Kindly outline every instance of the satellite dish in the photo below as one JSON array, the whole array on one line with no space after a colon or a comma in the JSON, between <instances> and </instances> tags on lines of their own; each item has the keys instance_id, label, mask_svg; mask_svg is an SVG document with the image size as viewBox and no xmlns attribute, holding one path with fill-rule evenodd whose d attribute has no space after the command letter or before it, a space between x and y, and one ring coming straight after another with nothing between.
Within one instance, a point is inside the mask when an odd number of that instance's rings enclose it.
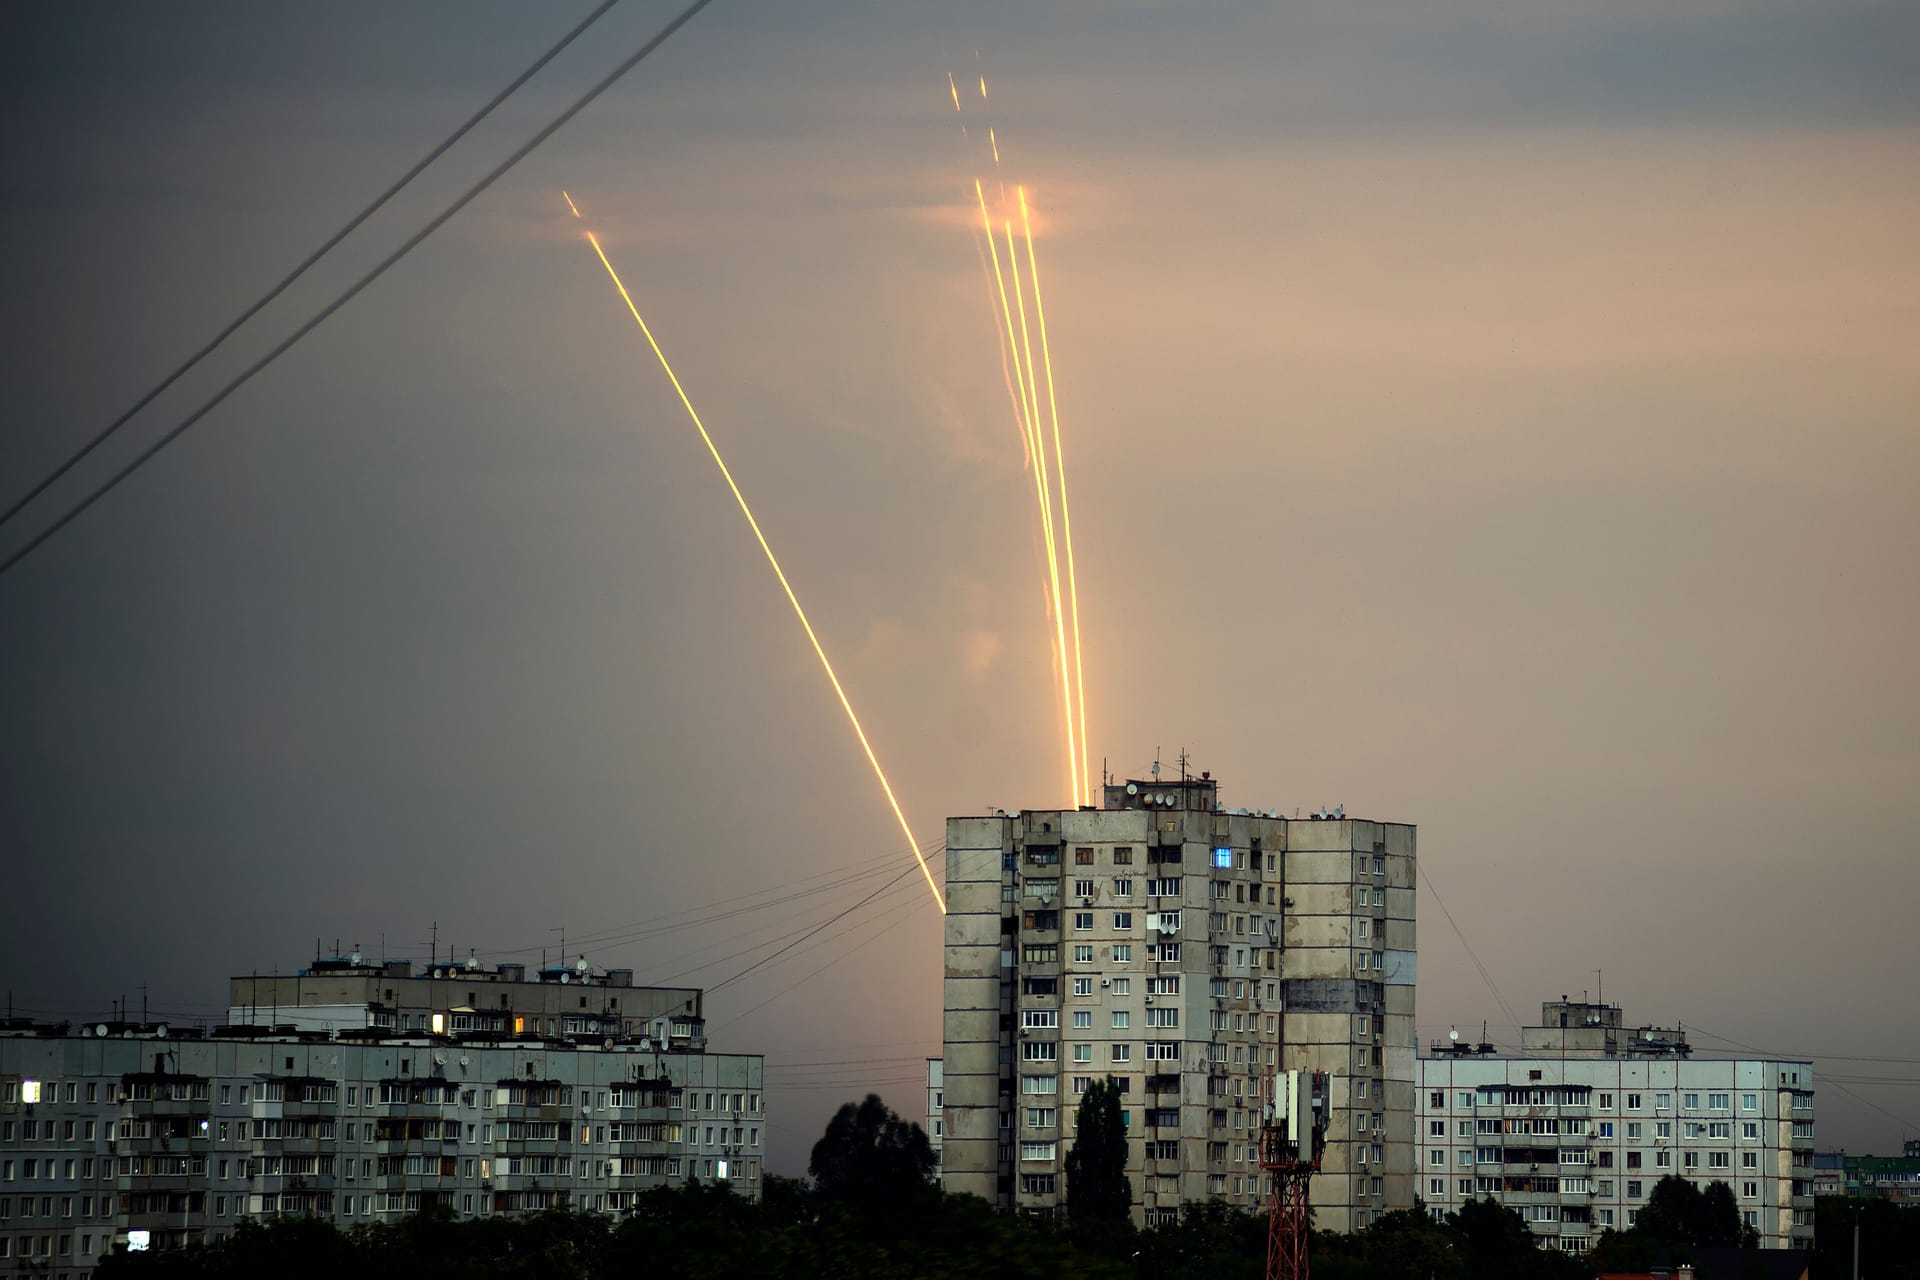
<instances>
[{"instance_id":1,"label":"satellite dish","mask_svg":"<svg viewBox=\"0 0 1920 1280\"><path fill-rule=\"evenodd\" d=\"M444 1067L447 1061L446 1054L437 1051L433 1056L433 1060L436 1065Z\"/></svg>"},{"instance_id":2,"label":"satellite dish","mask_svg":"<svg viewBox=\"0 0 1920 1280\"><path fill-rule=\"evenodd\" d=\"M106 1024L100 1024L95 1027L94 1032L95 1036L104 1037L108 1035L108 1028Z\"/></svg>"},{"instance_id":3,"label":"satellite dish","mask_svg":"<svg viewBox=\"0 0 1920 1280\"><path fill-rule=\"evenodd\" d=\"M459 1060L460 1065L464 1068L469 1065L469 1057L463 1054Z\"/></svg>"},{"instance_id":4,"label":"satellite dish","mask_svg":"<svg viewBox=\"0 0 1920 1280\"><path fill-rule=\"evenodd\" d=\"M1450 1041L1454 1042L1458 1042L1459 1036L1457 1029L1450 1029L1449 1034Z\"/></svg>"},{"instance_id":5,"label":"satellite dish","mask_svg":"<svg viewBox=\"0 0 1920 1280\"><path fill-rule=\"evenodd\" d=\"M81 1030L81 1035L84 1037L91 1037L93 1033L92 1028L88 1026L83 1026Z\"/></svg>"},{"instance_id":6,"label":"satellite dish","mask_svg":"<svg viewBox=\"0 0 1920 1280\"><path fill-rule=\"evenodd\" d=\"M1138 794L1138 787L1136 783L1129 782L1126 787L1126 792L1129 796Z\"/></svg>"},{"instance_id":7,"label":"satellite dish","mask_svg":"<svg viewBox=\"0 0 1920 1280\"><path fill-rule=\"evenodd\" d=\"M584 975L589 972L589 966L587 961L583 957L575 964L576 971Z\"/></svg>"},{"instance_id":8,"label":"satellite dish","mask_svg":"<svg viewBox=\"0 0 1920 1280\"><path fill-rule=\"evenodd\" d=\"M165 1037L168 1033L169 1029L167 1024L158 1024L157 1030L157 1034L162 1037Z\"/></svg>"},{"instance_id":9,"label":"satellite dish","mask_svg":"<svg viewBox=\"0 0 1920 1280\"><path fill-rule=\"evenodd\" d=\"M567 972L563 971L559 976L559 980L562 984L569 983L571 975Z\"/></svg>"}]
</instances>

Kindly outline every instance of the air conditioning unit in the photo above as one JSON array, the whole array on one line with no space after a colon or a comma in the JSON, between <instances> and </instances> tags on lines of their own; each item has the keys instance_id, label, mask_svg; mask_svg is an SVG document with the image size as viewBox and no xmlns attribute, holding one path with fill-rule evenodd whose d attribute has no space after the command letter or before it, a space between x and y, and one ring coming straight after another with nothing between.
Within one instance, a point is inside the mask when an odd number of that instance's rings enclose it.
<instances>
[{"instance_id":1,"label":"air conditioning unit","mask_svg":"<svg viewBox=\"0 0 1920 1280\"><path fill-rule=\"evenodd\" d=\"M1144 996L1144 1002L1147 1004L1151 1004L1154 1002L1154 998L1151 994Z\"/></svg>"},{"instance_id":2,"label":"air conditioning unit","mask_svg":"<svg viewBox=\"0 0 1920 1280\"><path fill-rule=\"evenodd\" d=\"M1104 989L1109 988L1111 984L1110 980L1103 978L1100 985Z\"/></svg>"}]
</instances>

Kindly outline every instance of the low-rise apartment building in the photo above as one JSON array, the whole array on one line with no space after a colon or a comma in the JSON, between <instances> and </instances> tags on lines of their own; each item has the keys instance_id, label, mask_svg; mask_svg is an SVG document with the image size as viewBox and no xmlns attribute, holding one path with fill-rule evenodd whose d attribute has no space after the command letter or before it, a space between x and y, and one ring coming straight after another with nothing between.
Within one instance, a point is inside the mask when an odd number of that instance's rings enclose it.
<instances>
[{"instance_id":1,"label":"low-rise apartment building","mask_svg":"<svg viewBox=\"0 0 1920 1280\"><path fill-rule=\"evenodd\" d=\"M626 977L576 966L524 982L517 973L462 965L458 977L348 960L320 962L294 979L233 979L234 1013L269 1019L233 1022L204 1032L148 1023L8 1024L0 1028L0 1268L25 1262L33 1274L79 1277L117 1247L168 1248L222 1236L242 1219L281 1213L317 1214L350 1226L441 1207L463 1218L562 1207L618 1214L641 1191L699 1177L758 1197L766 1121L760 1056L706 1053L699 990L634 988ZM356 1007L342 984L377 994ZM485 1011L487 1025L459 1025L454 1019ZM240 998L257 992L278 997L275 1004Z\"/></svg>"},{"instance_id":2,"label":"low-rise apartment building","mask_svg":"<svg viewBox=\"0 0 1920 1280\"><path fill-rule=\"evenodd\" d=\"M1584 1252L1603 1230L1631 1228L1658 1180L1673 1174L1699 1183L1725 1182L1733 1189L1742 1218L1766 1248L1810 1249L1813 1235L1813 1087L1810 1061L1696 1060L1682 1030L1625 1026L1619 1006L1564 999L1544 1004L1542 1026L1525 1028L1520 1054L1500 1054L1492 1045L1440 1042L1421 1060L1418 1117L1420 1194L1436 1217L1488 1196L1522 1213L1544 1247Z\"/></svg>"}]
</instances>

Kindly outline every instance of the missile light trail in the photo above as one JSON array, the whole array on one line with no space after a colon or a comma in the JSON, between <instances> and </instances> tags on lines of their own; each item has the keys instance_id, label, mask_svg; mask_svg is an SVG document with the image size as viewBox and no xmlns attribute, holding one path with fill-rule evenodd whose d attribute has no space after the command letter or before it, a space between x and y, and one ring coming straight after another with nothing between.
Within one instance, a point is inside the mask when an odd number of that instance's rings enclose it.
<instances>
[{"instance_id":1,"label":"missile light trail","mask_svg":"<svg viewBox=\"0 0 1920 1280\"><path fill-rule=\"evenodd\" d=\"M945 914L945 902L894 793L852 705L791 584L716 445L629 292L593 230L585 235L669 380L729 488L790 603L844 711L914 857L938 908ZM580 216L577 206L567 197L576 218Z\"/></svg>"},{"instance_id":2,"label":"missile light trail","mask_svg":"<svg viewBox=\"0 0 1920 1280\"><path fill-rule=\"evenodd\" d=\"M1028 390L1032 403L1029 421L1037 459L1053 611L1058 642L1066 739L1073 805L1077 808L1082 802L1082 771L1076 740L1072 707L1072 671L1069 664L1065 630L1065 612L1060 584L1058 540L1056 536L1050 497L1051 487L1039 415L1038 380L1011 222L1007 221L1005 231L1016 307L1020 317L1020 337L1024 347Z\"/></svg>"},{"instance_id":3,"label":"missile light trail","mask_svg":"<svg viewBox=\"0 0 1920 1280\"><path fill-rule=\"evenodd\" d=\"M1011 213L996 128L988 121L989 152L999 187L998 205L990 212L980 177L974 178L976 201L993 273L989 281L999 300L996 335L1002 358L1002 370L1022 438L1023 464L1033 469L1045 564L1041 587L1054 632L1049 648L1056 649L1061 686L1063 740L1066 746L1070 793L1075 806L1094 802L1076 563L1066 482L1065 451L1029 202L1025 186L1016 184L1015 191L1027 257L1026 282L1022 282L1019 251L1010 215L995 229L996 215ZM948 72L949 92L957 111L962 110L952 72ZM999 254L1001 234L1008 254L1004 273ZM1031 324L1025 294L1026 285L1033 291ZM978 85L983 103L989 95L983 74ZM1046 405L1043 411L1040 398L1042 374L1046 381ZM1051 428L1053 457L1049 462L1046 435ZM1033 341L1037 332L1039 349L1037 360ZM1053 510L1057 484L1059 510Z\"/></svg>"},{"instance_id":4,"label":"missile light trail","mask_svg":"<svg viewBox=\"0 0 1920 1280\"><path fill-rule=\"evenodd\" d=\"M1021 362L1012 308L1000 264L997 244L981 183L976 179L976 194L988 247L991 252L995 282L998 290L1008 347L1012 350L1012 364L1018 392L1017 399L1032 460L1037 502L1040 512L1044 547L1049 567L1048 580L1043 581L1043 589L1048 591L1048 606L1058 628L1062 614L1058 586L1057 557L1054 543L1044 455L1037 434L1037 424L1030 413L1026 379ZM1072 745L1072 722L1070 714L1064 727L1068 743L1069 790L1076 808L1079 803L1079 772ZM1009 238L1009 266L1017 269ZM1067 675L1062 668L1063 685Z\"/></svg>"},{"instance_id":5,"label":"missile light trail","mask_svg":"<svg viewBox=\"0 0 1920 1280\"><path fill-rule=\"evenodd\" d=\"M1079 718L1079 736L1084 793L1091 801L1090 754L1087 738L1083 666L1075 565L1067 494L1066 473L1046 324L1025 187L1019 187L1018 194L1029 260L1029 275L1034 295L1034 306L1040 338L1047 385L1049 413L1052 427L1064 542L1067 554L1067 574L1074 647L1074 679Z\"/></svg>"}]
</instances>

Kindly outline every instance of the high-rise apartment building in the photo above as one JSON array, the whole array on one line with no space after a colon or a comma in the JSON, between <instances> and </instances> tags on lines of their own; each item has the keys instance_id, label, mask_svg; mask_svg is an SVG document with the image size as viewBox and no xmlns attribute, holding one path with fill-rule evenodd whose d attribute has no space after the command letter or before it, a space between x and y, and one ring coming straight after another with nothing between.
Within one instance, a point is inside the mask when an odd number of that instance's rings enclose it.
<instances>
[{"instance_id":1,"label":"high-rise apartment building","mask_svg":"<svg viewBox=\"0 0 1920 1280\"><path fill-rule=\"evenodd\" d=\"M1255 1208L1264 1192L1258 1159L1261 1090L1276 1070L1296 1068L1330 1075L1331 1125L1322 1169L1310 1188L1317 1227L1352 1230L1413 1201L1415 909L1415 829L1332 814L1303 818L1219 806L1216 781L1206 777L1105 785L1103 806L954 818L947 823L943 1185L1018 1210L1048 1212L1064 1205L1075 1108L1088 1084L1112 1075L1122 1090L1136 1221L1166 1222L1184 1202L1212 1198Z\"/></svg>"},{"instance_id":2,"label":"high-rise apartment building","mask_svg":"<svg viewBox=\"0 0 1920 1280\"><path fill-rule=\"evenodd\" d=\"M83 1277L102 1255L126 1247L168 1248L222 1236L247 1217L315 1213L347 1227L440 1206L463 1218L562 1207L617 1214L641 1191L700 1177L758 1196L766 1127L761 1057L706 1052L700 990L634 987L629 973L576 966L543 970L528 982L520 966L373 964L350 958L321 961L294 977L232 979L229 1024L204 1031L144 1023L0 1024L0 1268L21 1264L37 1275Z\"/></svg>"},{"instance_id":3,"label":"high-rise apartment building","mask_svg":"<svg viewBox=\"0 0 1920 1280\"><path fill-rule=\"evenodd\" d=\"M1734 1193L1744 1222L1758 1233L1762 1247L1805 1249L1813 1245L1813 1065L1805 1061L1695 1060L1683 1030L1625 1026L1620 1006L1563 999L1543 1004L1542 1025L1523 1029L1520 1054L1499 1054L1493 1045L1437 1042L1419 1064L1419 1193L1437 1217L1469 1200L1491 1197L1522 1214L1543 1246L1577 1252L1589 1247L1602 1231L1632 1227L1658 1180L1674 1174L1698 1183L1726 1182Z\"/></svg>"}]
</instances>

